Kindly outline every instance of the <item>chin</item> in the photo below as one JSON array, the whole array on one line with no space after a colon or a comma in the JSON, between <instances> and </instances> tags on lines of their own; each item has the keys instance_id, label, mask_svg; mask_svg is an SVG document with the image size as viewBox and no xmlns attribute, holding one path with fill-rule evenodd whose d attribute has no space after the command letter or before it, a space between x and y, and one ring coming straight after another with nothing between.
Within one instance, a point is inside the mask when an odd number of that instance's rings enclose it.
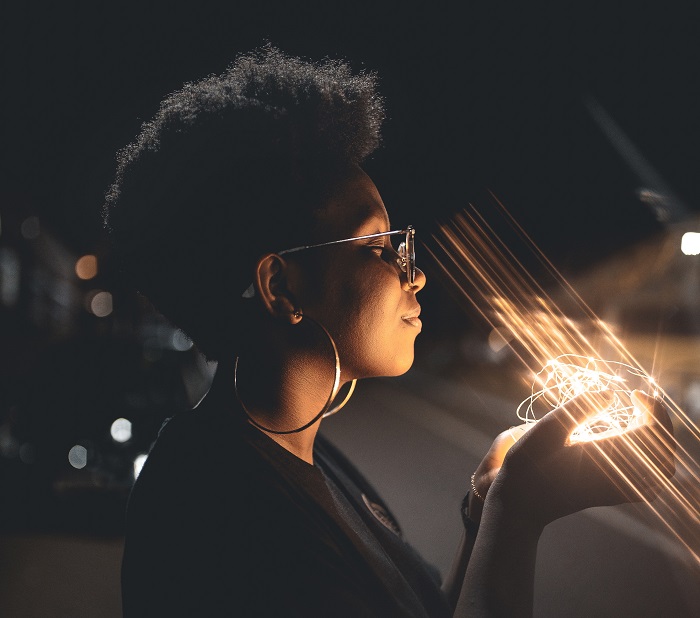
<instances>
[{"instance_id":1,"label":"chin","mask_svg":"<svg viewBox=\"0 0 700 618\"><path fill-rule=\"evenodd\" d=\"M385 358L375 358L371 364L365 366L365 370L361 372L358 378L383 377L397 377L407 373L414 363L414 356L413 349L404 353L395 355L389 359Z\"/></svg>"},{"instance_id":2,"label":"chin","mask_svg":"<svg viewBox=\"0 0 700 618\"><path fill-rule=\"evenodd\" d=\"M414 360L414 355L410 353L410 357L406 357L405 359L400 359L396 367L395 372L390 375L396 377L403 375L409 371L413 364Z\"/></svg>"}]
</instances>

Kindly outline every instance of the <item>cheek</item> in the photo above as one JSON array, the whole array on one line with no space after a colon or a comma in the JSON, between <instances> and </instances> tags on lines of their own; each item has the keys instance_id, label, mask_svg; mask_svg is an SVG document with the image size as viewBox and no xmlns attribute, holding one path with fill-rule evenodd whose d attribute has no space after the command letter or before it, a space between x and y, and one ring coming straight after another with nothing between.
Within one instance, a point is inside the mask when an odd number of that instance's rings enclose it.
<instances>
[{"instance_id":1,"label":"cheek","mask_svg":"<svg viewBox=\"0 0 700 618\"><path fill-rule=\"evenodd\" d=\"M344 296L342 305L337 308L338 319L334 324L338 347L341 355L341 365L347 370L362 377L400 373L407 369L402 360L406 355L406 350L401 350L400 339L401 322L399 313L400 287L394 282L389 283L385 281L381 284L362 286L353 294ZM413 357L411 344L409 366Z\"/></svg>"},{"instance_id":2,"label":"cheek","mask_svg":"<svg viewBox=\"0 0 700 618\"><path fill-rule=\"evenodd\" d=\"M347 343L355 341L366 341L381 332L386 315L385 300L375 286L358 286L353 291L347 290L339 290L330 304L333 308L335 319L336 332L343 343Z\"/></svg>"},{"instance_id":3,"label":"cheek","mask_svg":"<svg viewBox=\"0 0 700 618\"><path fill-rule=\"evenodd\" d=\"M370 268L365 262L352 269L347 262L335 265L335 269L330 267L330 262L324 262L318 280L322 284L314 286L313 294L306 294L306 309L310 315L320 320L332 335L339 352L344 378L399 375L408 370L413 361L413 345L415 337L401 320L404 293L399 278L394 270L375 265ZM365 273L363 277L352 276L359 272Z\"/></svg>"},{"instance_id":4,"label":"cheek","mask_svg":"<svg viewBox=\"0 0 700 618\"><path fill-rule=\"evenodd\" d=\"M358 333L366 329L372 329L386 312L388 291L392 283L400 290L394 281L381 271L374 273L363 263L356 268L339 269L324 273L322 284L319 290L318 306L328 318L329 324L333 323L336 327L334 331L338 337L346 337L354 331ZM366 274L362 278L356 275L364 270Z\"/></svg>"}]
</instances>

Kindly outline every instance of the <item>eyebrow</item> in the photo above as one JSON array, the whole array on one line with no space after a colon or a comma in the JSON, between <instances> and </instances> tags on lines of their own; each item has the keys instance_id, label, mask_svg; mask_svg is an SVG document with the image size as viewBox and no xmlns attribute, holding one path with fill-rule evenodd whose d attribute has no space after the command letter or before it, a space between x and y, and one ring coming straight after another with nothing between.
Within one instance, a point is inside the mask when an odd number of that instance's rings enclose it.
<instances>
[{"instance_id":1,"label":"eyebrow","mask_svg":"<svg viewBox=\"0 0 700 618\"><path fill-rule=\"evenodd\" d=\"M387 219L376 214L369 217L363 222L355 228L353 236L359 237L370 236L374 234L380 234L391 230L390 223ZM371 230L369 231L362 231L364 230Z\"/></svg>"}]
</instances>

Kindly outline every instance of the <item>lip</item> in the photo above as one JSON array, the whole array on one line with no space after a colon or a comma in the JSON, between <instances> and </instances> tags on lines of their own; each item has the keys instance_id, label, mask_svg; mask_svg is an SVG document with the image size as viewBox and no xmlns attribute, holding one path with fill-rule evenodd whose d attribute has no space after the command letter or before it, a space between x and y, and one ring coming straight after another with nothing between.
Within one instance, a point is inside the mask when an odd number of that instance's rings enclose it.
<instances>
[{"instance_id":1,"label":"lip","mask_svg":"<svg viewBox=\"0 0 700 618\"><path fill-rule=\"evenodd\" d=\"M403 315L402 315L401 319L406 323L412 326L420 329L422 326L422 322L419 318L421 311L420 306L411 311Z\"/></svg>"}]
</instances>

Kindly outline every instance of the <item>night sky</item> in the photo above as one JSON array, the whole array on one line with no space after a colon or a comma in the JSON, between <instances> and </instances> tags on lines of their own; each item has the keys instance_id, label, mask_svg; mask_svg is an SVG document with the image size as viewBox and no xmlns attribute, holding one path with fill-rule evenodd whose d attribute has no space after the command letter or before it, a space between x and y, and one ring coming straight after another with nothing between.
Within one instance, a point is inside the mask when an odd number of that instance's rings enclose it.
<instances>
[{"instance_id":1,"label":"night sky","mask_svg":"<svg viewBox=\"0 0 700 618\"><path fill-rule=\"evenodd\" d=\"M223 71L236 54L269 41L290 53L315 58L326 56L347 58L356 68L377 71L389 110L384 146L368 165L388 206L428 231L435 221L471 203L485 205L487 190L496 194L541 247L561 268L576 268L660 228L655 215L637 196L648 185L615 149L590 113L586 103L600 106L614 120L656 175L692 211L700 204L697 177L700 94L697 77L700 46L694 14L674 3L556 2L367 3L255 3L256 8L239 9L240 3L134 3L42 2L3 11L3 90L2 207L40 215L43 223L77 252L92 251L101 235L99 209L113 173L115 152L133 138L141 122L152 116L161 97L190 80Z\"/></svg>"}]
</instances>

